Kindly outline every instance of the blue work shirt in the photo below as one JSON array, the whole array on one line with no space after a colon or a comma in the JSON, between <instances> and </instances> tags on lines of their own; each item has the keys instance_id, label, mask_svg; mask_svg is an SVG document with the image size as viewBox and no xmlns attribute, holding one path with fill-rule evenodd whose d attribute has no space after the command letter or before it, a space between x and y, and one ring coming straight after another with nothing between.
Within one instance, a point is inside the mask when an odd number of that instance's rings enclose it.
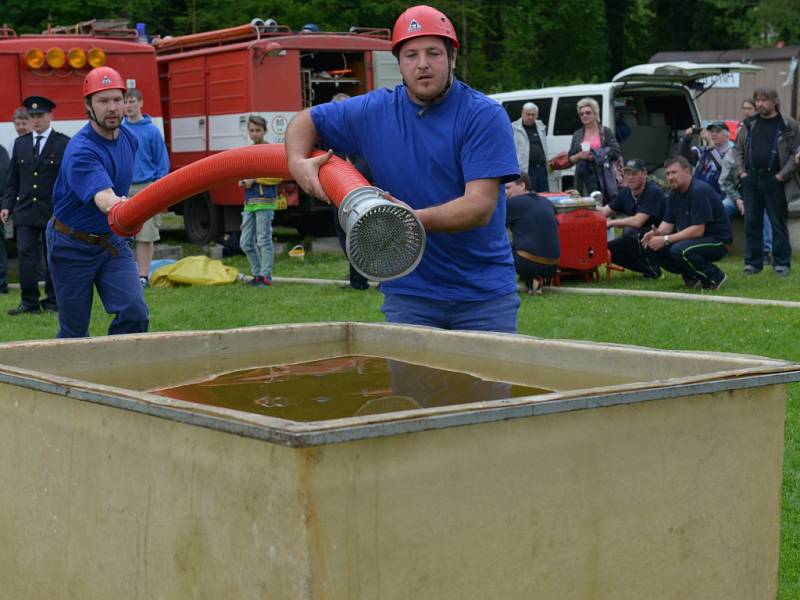
<instances>
[{"instance_id":1,"label":"blue work shirt","mask_svg":"<svg viewBox=\"0 0 800 600\"><path fill-rule=\"evenodd\" d=\"M94 197L100 191L111 187L118 196L127 196L132 181L135 156L138 144L134 135L124 126L119 127L119 136L113 141L98 135L88 122L68 143L53 191L53 215L61 222L79 231L95 234L110 234L107 216L101 212L94 202Z\"/></svg>"},{"instance_id":2,"label":"blue work shirt","mask_svg":"<svg viewBox=\"0 0 800 600\"><path fill-rule=\"evenodd\" d=\"M458 233L428 233L425 252L418 267L407 276L381 284L382 292L458 302L487 300L516 292L515 271L505 227L506 207L503 183L518 178L519 170L510 122L502 106L456 80L447 95L440 101L425 108L412 102L404 86L397 86L394 91L382 89L341 102L317 105L310 110L313 122L324 143L338 152L363 156L371 169L375 184L416 209L439 205L464 195L466 182L479 179L500 179L497 207L487 225Z\"/></svg>"}]
</instances>

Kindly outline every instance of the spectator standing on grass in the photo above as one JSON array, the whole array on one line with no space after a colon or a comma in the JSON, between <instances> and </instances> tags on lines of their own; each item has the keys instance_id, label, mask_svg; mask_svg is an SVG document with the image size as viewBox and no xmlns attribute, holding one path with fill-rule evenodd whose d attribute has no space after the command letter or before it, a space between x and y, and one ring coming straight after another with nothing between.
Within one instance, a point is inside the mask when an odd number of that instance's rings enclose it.
<instances>
[{"instance_id":1,"label":"spectator standing on grass","mask_svg":"<svg viewBox=\"0 0 800 600\"><path fill-rule=\"evenodd\" d=\"M723 199L725 195L720 186L719 180L724 158L733 149L733 144L729 139L730 133L724 121L711 121L703 131L694 126L687 129L678 144L678 153L686 158L694 168L693 176L698 180L703 181L710 185ZM699 132L705 143L700 146L692 145L692 137Z\"/></svg>"},{"instance_id":2,"label":"spectator standing on grass","mask_svg":"<svg viewBox=\"0 0 800 600\"><path fill-rule=\"evenodd\" d=\"M506 202L502 184L518 178L519 172L510 122L501 106L454 78L459 43L451 21L437 9L419 5L402 12L392 30L392 48L405 82L392 91L381 89L341 102L320 104L297 114L289 125L286 138L288 165L297 183L315 197L328 200L317 175L320 167L333 153L309 159L310 152L321 136L334 151L361 155L367 160L377 185L386 191L386 199L405 202L414 210L427 232L426 248L418 267L406 276L380 284L385 299L382 309L389 322L426 325L443 328L515 332L519 304L512 255L505 227Z\"/></svg>"},{"instance_id":3,"label":"spectator standing on grass","mask_svg":"<svg viewBox=\"0 0 800 600\"><path fill-rule=\"evenodd\" d=\"M788 276L791 268L791 245L788 230L788 204L799 192L796 175L797 165L792 158L800 140L800 131L795 120L781 113L777 90L769 86L760 86L754 93L757 112L745 120L738 133L735 147L736 169L741 183L745 206L744 212L746 240L744 274L753 275L762 271L764 265L763 238L763 216L766 209L772 229L773 271L776 276Z\"/></svg>"},{"instance_id":4,"label":"spectator standing on grass","mask_svg":"<svg viewBox=\"0 0 800 600\"><path fill-rule=\"evenodd\" d=\"M58 310L56 296L47 263L47 254L45 246L45 230L53 211L53 190L59 171L59 167L69 139L66 135L56 132L52 126L54 102L42 96L29 96L23 101L31 120L32 132L16 138L11 158L11 164L0 213L0 219L5 224L10 216L15 221L21 300L18 306L8 311L8 315L37 314L45 311L54 312ZM40 300L39 279L43 256L45 260L44 278L45 282L45 297Z\"/></svg>"},{"instance_id":5,"label":"spectator standing on grass","mask_svg":"<svg viewBox=\"0 0 800 600\"><path fill-rule=\"evenodd\" d=\"M141 92L136 89L129 89L125 96L125 119L123 123L136 137L139 144L135 160L133 180L129 193L130 198L154 182L168 174L170 166L167 149L162 134L149 115L142 113L143 101ZM161 223L161 215L156 215L146 221L135 237L135 256L139 271L139 277L142 287L149 286L149 274L154 252L154 243L160 240L159 230Z\"/></svg>"},{"instance_id":6,"label":"spectator standing on grass","mask_svg":"<svg viewBox=\"0 0 800 600\"><path fill-rule=\"evenodd\" d=\"M727 279L726 274L714 264L727 254L732 238L732 230L718 193L708 184L693 177L690 164L684 157L679 156L665 161L667 180L671 189L667 199L664 217L658 228L650 231L642 237L644 260L654 268L653 276L659 277L662 268L674 273L681 274L686 286L692 288L700 286L707 290L718 290Z\"/></svg>"},{"instance_id":7,"label":"spectator standing on grass","mask_svg":"<svg viewBox=\"0 0 800 600\"><path fill-rule=\"evenodd\" d=\"M512 122L512 127L518 162L521 173L528 174L531 182L531 190L537 192L549 192L547 161L547 151L546 128L543 122L538 119L539 109L535 103L527 102L523 105L520 119Z\"/></svg>"},{"instance_id":8,"label":"spectator standing on grass","mask_svg":"<svg viewBox=\"0 0 800 600\"><path fill-rule=\"evenodd\" d=\"M533 192L528 174L523 173L516 181L505 183L507 202L506 225L511 231L515 265L515 270L524 284L528 294L540 293L541 289L545 282L556 275L560 254L560 248L558 232L558 223L553 203Z\"/></svg>"},{"instance_id":9,"label":"spectator standing on grass","mask_svg":"<svg viewBox=\"0 0 800 600\"><path fill-rule=\"evenodd\" d=\"M4 222L0 224L0 294L8 294L7 266L7 256L5 244L6 243ZM0 146L0 190L4 190L10 164L9 154L4 147Z\"/></svg>"},{"instance_id":10,"label":"spectator standing on grass","mask_svg":"<svg viewBox=\"0 0 800 600\"><path fill-rule=\"evenodd\" d=\"M240 246L248 259L253 277L247 285L264 288L272 285L272 274L274 255L272 236L272 224L274 217L274 212L285 198L280 195L278 185L282 180L280 178L262 177L242 180L238 184L244 188L245 200L242 215ZM247 125L248 135L253 144L264 144L267 131L266 119L258 115L249 115Z\"/></svg>"},{"instance_id":11,"label":"spectator standing on grass","mask_svg":"<svg viewBox=\"0 0 800 600\"><path fill-rule=\"evenodd\" d=\"M146 332L149 325L148 310L138 276L138 268L127 239L115 235L109 227L108 214L113 206L125 200L133 178L137 139L128 128L123 126L125 81L117 71L108 67L99 67L88 71L83 84L84 104L89 121L70 141L65 152L53 194L54 203L53 216L47 228L47 241L52 273L60 308L58 338L88 337L95 287L107 312L115 315L108 329L109 335Z\"/></svg>"}]
</instances>

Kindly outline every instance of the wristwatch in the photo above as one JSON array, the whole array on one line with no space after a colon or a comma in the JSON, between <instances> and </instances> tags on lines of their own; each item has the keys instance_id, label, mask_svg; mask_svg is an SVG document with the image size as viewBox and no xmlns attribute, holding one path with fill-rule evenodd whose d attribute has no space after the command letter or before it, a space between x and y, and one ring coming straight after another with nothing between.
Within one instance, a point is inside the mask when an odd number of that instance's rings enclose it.
<instances>
[{"instance_id":1,"label":"wristwatch","mask_svg":"<svg viewBox=\"0 0 800 600\"><path fill-rule=\"evenodd\" d=\"M664 244L667 248L668 247L672 245L672 243L669 238L669 235L665 235L664 238Z\"/></svg>"}]
</instances>

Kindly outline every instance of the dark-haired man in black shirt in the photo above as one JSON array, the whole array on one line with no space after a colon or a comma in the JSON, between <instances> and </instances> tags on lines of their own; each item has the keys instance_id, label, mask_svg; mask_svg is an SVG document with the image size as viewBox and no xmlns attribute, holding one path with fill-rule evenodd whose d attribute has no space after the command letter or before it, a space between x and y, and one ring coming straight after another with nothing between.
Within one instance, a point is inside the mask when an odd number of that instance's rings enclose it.
<instances>
[{"instance_id":1,"label":"dark-haired man in black shirt","mask_svg":"<svg viewBox=\"0 0 800 600\"><path fill-rule=\"evenodd\" d=\"M793 158L794 151L800 143L800 133L797 122L790 117L781 114L777 90L768 86L760 86L754 93L757 112L744 121L738 133L734 150L737 170L741 181L745 207L745 227L746 241L744 274L749 275L762 271L764 262L762 233L763 215L765 208L773 230L773 269L776 276L786 276L790 273L791 248L788 230L788 203L798 191L794 175L797 165Z\"/></svg>"}]
</instances>

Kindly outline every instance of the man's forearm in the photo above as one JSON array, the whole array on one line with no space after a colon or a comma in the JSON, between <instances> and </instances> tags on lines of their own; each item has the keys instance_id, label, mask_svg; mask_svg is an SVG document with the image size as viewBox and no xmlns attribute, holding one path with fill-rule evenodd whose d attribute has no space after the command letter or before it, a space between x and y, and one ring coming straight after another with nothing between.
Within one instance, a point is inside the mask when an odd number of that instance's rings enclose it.
<instances>
[{"instance_id":1,"label":"man's forearm","mask_svg":"<svg viewBox=\"0 0 800 600\"><path fill-rule=\"evenodd\" d=\"M489 222L496 208L499 191L499 180L495 179L469 181L467 184L464 195L439 205L417 210L416 213L426 230L430 232L460 232L484 226Z\"/></svg>"},{"instance_id":2,"label":"man's forearm","mask_svg":"<svg viewBox=\"0 0 800 600\"><path fill-rule=\"evenodd\" d=\"M319 136L310 114L310 109L306 109L295 116L290 123L286 131L285 144L287 159L290 166L293 161L301 160L308 157L312 149L319 140Z\"/></svg>"},{"instance_id":3,"label":"man's forearm","mask_svg":"<svg viewBox=\"0 0 800 600\"><path fill-rule=\"evenodd\" d=\"M122 201L122 199L114 193L113 189L109 188L97 192L94 197L94 201L99 210L104 214L108 214L112 207L116 204Z\"/></svg>"}]
</instances>

